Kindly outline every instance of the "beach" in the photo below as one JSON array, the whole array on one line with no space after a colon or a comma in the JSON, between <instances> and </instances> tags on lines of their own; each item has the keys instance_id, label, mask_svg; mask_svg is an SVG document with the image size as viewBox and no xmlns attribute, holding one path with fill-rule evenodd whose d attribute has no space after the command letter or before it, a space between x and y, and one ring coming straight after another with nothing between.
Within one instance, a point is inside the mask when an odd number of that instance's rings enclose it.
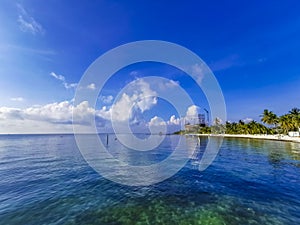
<instances>
[{"instance_id":1,"label":"beach","mask_svg":"<svg viewBox=\"0 0 300 225\"><path fill-rule=\"evenodd\" d=\"M287 135L276 135L258 134L253 135L247 134L225 134L221 135L211 134L187 134L185 135L198 136L221 136L229 138L244 138L257 139L268 140L283 141L300 143L300 137L291 137Z\"/></svg>"}]
</instances>

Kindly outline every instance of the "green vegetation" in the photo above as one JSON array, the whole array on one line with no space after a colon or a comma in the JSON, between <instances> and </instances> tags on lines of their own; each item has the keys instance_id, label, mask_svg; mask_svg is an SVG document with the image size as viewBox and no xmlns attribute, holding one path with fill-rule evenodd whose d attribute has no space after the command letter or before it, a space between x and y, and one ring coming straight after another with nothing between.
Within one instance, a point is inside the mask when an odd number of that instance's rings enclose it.
<instances>
[{"instance_id":1,"label":"green vegetation","mask_svg":"<svg viewBox=\"0 0 300 225\"><path fill-rule=\"evenodd\" d=\"M214 124L209 127L199 127L197 133L202 134L218 133L235 134L286 134L290 131L299 131L300 125L300 108L292 108L288 113L281 116L277 116L276 114L266 108L261 116L261 120L265 125L254 120L248 123L241 120L238 122L226 122L225 124L221 124L219 118L215 119ZM185 134L190 132L184 131L178 131L173 134Z\"/></svg>"},{"instance_id":2,"label":"green vegetation","mask_svg":"<svg viewBox=\"0 0 300 225\"><path fill-rule=\"evenodd\" d=\"M248 123L246 123L241 120L237 123L233 122L234 123L226 122L225 128L226 126L226 133L229 134L273 134L274 132L274 130L265 126L262 124L255 121L254 120Z\"/></svg>"},{"instance_id":3,"label":"green vegetation","mask_svg":"<svg viewBox=\"0 0 300 225\"><path fill-rule=\"evenodd\" d=\"M273 129L275 129L277 134L278 133L283 134L287 134L289 130L290 131L298 131L300 126L300 109L296 108L292 108L288 113L283 115L279 117L271 111L269 111L265 109L262 116L262 122L269 125L273 125Z\"/></svg>"},{"instance_id":4,"label":"green vegetation","mask_svg":"<svg viewBox=\"0 0 300 225\"><path fill-rule=\"evenodd\" d=\"M268 125L273 125L275 128L277 124L278 125L279 120L276 114L275 114L271 111L270 111L267 109L266 108L261 116L261 118L262 116L261 121L264 123Z\"/></svg>"}]
</instances>

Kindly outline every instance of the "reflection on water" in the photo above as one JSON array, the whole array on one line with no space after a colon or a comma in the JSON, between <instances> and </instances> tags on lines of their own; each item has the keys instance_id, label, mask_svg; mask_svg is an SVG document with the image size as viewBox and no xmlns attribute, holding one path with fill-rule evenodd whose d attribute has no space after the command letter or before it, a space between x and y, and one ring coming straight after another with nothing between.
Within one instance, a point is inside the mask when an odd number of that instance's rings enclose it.
<instances>
[{"instance_id":1,"label":"reflection on water","mask_svg":"<svg viewBox=\"0 0 300 225\"><path fill-rule=\"evenodd\" d=\"M0 136L0 224L110 224L258 224L275 224L294 225L300 223L300 189L299 144L284 142L247 139L225 138L219 153L212 164L205 171L199 171L199 163L205 151L208 141L208 137L190 137L186 139L187 146L196 146L195 151L191 151L190 160L176 175L162 182L144 187L133 187L117 184L103 178L92 169L88 165L83 159L72 135L16 135L11 136ZM120 145L111 135L110 140L114 141L115 145L110 143L109 150L112 155L134 165L146 165L166 159L172 152L170 139L163 142L160 148L143 155L135 152ZM104 141L106 137L100 136Z\"/></svg>"},{"instance_id":2,"label":"reflection on water","mask_svg":"<svg viewBox=\"0 0 300 225\"><path fill-rule=\"evenodd\" d=\"M279 152L273 151L271 151L268 155L269 163L275 167L279 167L279 166L281 162L284 158L283 159L283 154Z\"/></svg>"},{"instance_id":3,"label":"reflection on water","mask_svg":"<svg viewBox=\"0 0 300 225\"><path fill-rule=\"evenodd\" d=\"M264 140L243 138L245 139L233 138L229 138L225 141L228 147L236 148L237 146L241 148L245 152L250 151L250 153L254 151L258 153L268 155L269 161L269 162L275 166L279 166L280 163L286 163L285 159L289 159L299 161L300 159L300 143L286 142L282 141Z\"/></svg>"},{"instance_id":4,"label":"reflection on water","mask_svg":"<svg viewBox=\"0 0 300 225\"><path fill-rule=\"evenodd\" d=\"M294 160L298 160L299 162L300 158L300 143L295 143L290 142L286 143L286 148L285 148L287 152L287 154L289 154L292 158ZM298 165L299 167L299 164Z\"/></svg>"},{"instance_id":5,"label":"reflection on water","mask_svg":"<svg viewBox=\"0 0 300 225\"><path fill-rule=\"evenodd\" d=\"M147 151L139 149L131 149L123 145L122 144L122 140L127 139L123 136L121 141L119 137L125 134L117 136L111 135L115 141L111 141L106 146L99 144L99 140L98 135L82 135L76 136L76 140L79 144L80 150L86 161L92 168L104 177L114 182L131 186L140 186L151 185L166 180L175 174L185 166L196 147L197 141L194 139L187 140L184 136L172 135L167 135L162 143L154 149ZM162 135L153 135L152 140L160 139ZM103 140L103 135L99 137Z\"/></svg>"}]
</instances>

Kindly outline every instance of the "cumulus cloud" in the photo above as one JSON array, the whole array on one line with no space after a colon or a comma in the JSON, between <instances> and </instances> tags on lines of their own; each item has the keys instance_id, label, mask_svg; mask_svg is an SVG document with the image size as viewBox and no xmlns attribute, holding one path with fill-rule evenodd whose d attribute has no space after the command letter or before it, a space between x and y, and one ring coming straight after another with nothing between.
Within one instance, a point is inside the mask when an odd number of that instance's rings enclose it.
<instances>
[{"instance_id":1,"label":"cumulus cloud","mask_svg":"<svg viewBox=\"0 0 300 225\"><path fill-rule=\"evenodd\" d=\"M45 31L41 24L36 21L24 8L22 5L18 4L17 3L18 12L19 10L18 21L20 30L24 32L29 32L33 34L33 35L38 34L44 34L45 32Z\"/></svg>"},{"instance_id":2,"label":"cumulus cloud","mask_svg":"<svg viewBox=\"0 0 300 225\"><path fill-rule=\"evenodd\" d=\"M170 120L165 121L160 118L161 117L156 116L152 117L149 122L148 125L151 126L157 126L174 125L180 125L183 119L182 118L178 118L174 115L173 115L168 119Z\"/></svg>"},{"instance_id":3,"label":"cumulus cloud","mask_svg":"<svg viewBox=\"0 0 300 225\"><path fill-rule=\"evenodd\" d=\"M147 130L148 128L157 126L178 127L188 118L197 117L199 108L194 105L187 108L186 115L182 118L178 118L174 115L170 116L169 120L164 121L157 115L148 120L145 119L143 113L151 109L158 104L158 94L153 87L159 88L156 83L151 84L142 79L138 79L128 85L116 99L113 105L110 105L114 98L112 95L104 96L100 96L99 99L104 105L101 109L96 109L90 106L87 101L82 101L80 104L74 105L74 100L58 102L42 105L36 105L22 109L5 107L0 107L0 133L5 133L10 129L13 131L22 130L22 125L25 131L32 130L36 128L40 130L45 131L47 127L53 130L63 132L67 131L72 133L72 123L74 118L75 126L89 127L92 121L96 121L96 127L111 126L111 119L120 124L129 122L130 126L143 127ZM65 84L65 77L52 72L50 75ZM165 87L178 85L176 81L165 82Z\"/></svg>"},{"instance_id":4,"label":"cumulus cloud","mask_svg":"<svg viewBox=\"0 0 300 225\"><path fill-rule=\"evenodd\" d=\"M129 85L126 92L124 92L121 96L110 109L110 112L113 119L119 121L126 121L132 119L140 113L142 113L147 110L148 110L157 104L157 93L151 89L150 85L142 79L139 79Z\"/></svg>"},{"instance_id":5,"label":"cumulus cloud","mask_svg":"<svg viewBox=\"0 0 300 225\"><path fill-rule=\"evenodd\" d=\"M186 114L184 117L179 118L174 115L172 115L167 121L163 121L157 116L153 116L155 117L151 118L148 124L154 126L170 125L171 126L179 126L184 122L195 122L194 120L198 118L199 107L195 105L192 105L187 109Z\"/></svg>"},{"instance_id":6,"label":"cumulus cloud","mask_svg":"<svg viewBox=\"0 0 300 225\"><path fill-rule=\"evenodd\" d=\"M36 120L45 120L45 121L57 123L62 122L62 123L70 121L72 117L71 118L73 106L70 102L66 101L62 101L64 102L57 103L53 103L42 106L34 107L30 107L23 110L24 114L27 119Z\"/></svg>"},{"instance_id":7,"label":"cumulus cloud","mask_svg":"<svg viewBox=\"0 0 300 225\"><path fill-rule=\"evenodd\" d=\"M92 83L88 85L87 88L87 89L94 90L96 89L96 85L93 83Z\"/></svg>"},{"instance_id":8,"label":"cumulus cloud","mask_svg":"<svg viewBox=\"0 0 300 225\"><path fill-rule=\"evenodd\" d=\"M40 106L34 106L23 109L4 107L0 107L0 119L19 119L39 121L43 121L51 123L72 123L72 116L78 121L83 124L87 122L91 115L97 115L96 110L90 107L89 106L87 101L83 101L78 105L74 107L72 101L65 101L61 102L57 102Z\"/></svg>"},{"instance_id":9,"label":"cumulus cloud","mask_svg":"<svg viewBox=\"0 0 300 225\"><path fill-rule=\"evenodd\" d=\"M181 119L180 118L176 118L176 116L174 115L172 115L167 123L170 125L180 125L181 121Z\"/></svg>"},{"instance_id":10,"label":"cumulus cloud","mask_svg":"<svg viewBox=\"0 0 300 225\"><path fill-rule=\"evenodd\" d=\"M111 107L105 106L98 110L91 107L86 100L75 106L73 105L73 101L64 101L60 102L56 102L44 105L38 105L30 107L24 109L4 107L0 107L0 133L23 133L56 132L73 132L73 126L80 126L83 132L86 126L87 132L92 119L96 121L96 125L99 129L105 126L110 126L111 115L112 111ZM163 127L169 127L168 130L172 132L178 130L179 126L184 120L186 118L178 118L173 114L168 121L164 121L156 115L147 122L141 120L133 113L131 118L126 117L127 119L131 119L131 124L138 125L134 128L143 130L141 127L144 127L144 132L147 127L158 127L160 132ZM187 115L192 115L195 108L195 105L187 110ZM121 124L125 118L118 118ZM122 103L117 103L120 108ZM171 127L175 128L170 130ZM74 120L75 124L72 124Z\"/></svg>"},{"instance_id":11,"label":"cumulus cloud","mask_svg":"<svg viewBox=\"0 0 300 225\"><path fill-rule=\"evenodd\" d=\"M148 127L153 126L151 127L156 127L158 130L162 128L162 127L166 127L167 131L170 133L172 133L181 129L183 124L188 122L192 123L192 124L196 122L195 119L197 119L197 117L191 117L193 114L193 116L196 115L195 112L195 108L199 108L197 106L193 106L188 109L187 110L186 116L180 118L173 115L168 119L170 120L163 121L160 117L156 116L152 117L148 123L147 124Z\"/></svg>"},{"instance_id":12,"label":"cumulus cloud","mask_svg":"<svg viewBox=\"0 0 300 225\"><path fill-rule=\"evenodd\" d=\"M114 98L112 95L107 95L109 96L100 96L98 99L102 102L100 103L107 104L111 104Z\"/></svg>"},{"instance_id":13,"label":"cumulus cloud","mask_svg":"<svg viewBox=\"0 0 300 225\"><path fill-rule=\"evenodd\" d=\"M158 99L161 93L170 92L174 87L178 87L179 83L173 80L162 80L138 78L132 82L127 85L120 94L116 98L114 104L110 107L105 106L97 112L101 117L118 123L118 126L125 125L128 121L130 125L136 129L140 129L143 125L145 129L146 128L165 125L176 125L180 123L175 119L177 118L172 117L173 120L165 122L164 121L158 122L159 117L154 117L149 121L145 119L143 113L146 111L151 109L158 104ZM99 99L104 101L107 99L101 96ZM112 97L107 100L112 100Z\"/></svg>"},{"instance_id":14,"label":"cumulus cloud","mask_svg":"<svg viewBox=\"0 0 300 225\"><path fill-rule=\"evenodd\" d=\"M73 125L81 127L83 132L90 132L89 126L86 126L91 124L91 120L95 120L97 125L103 126L104 118L100 117L99 110L95 110L94 108L90 107L87 101L84 101L79 104L74 106L72 101L64 101L62 102L56 102L49 104L29 107L24 109L4 107L0 107L0 133L20 133L59 132L63 133L66 132L73 132Z\"/></svg>"},{"instance_id":15,"label":"cumulus cloud","mask_svg":"<svg viewBox=\"0 0 300 225\"><path fill-rule=\"evenodd\" d=\"M248 123L254 120L255 119L249 118L245 118L244 120L243 118L243 122Z\"/></svg>"},{"instance_id":16,"label":"cumulus cloud","mask_svg":"<svg viewBox=\"0 0 300 225\"><path fill-rule=\"evenodd\" d=\"M198 117L199 107L195 105L190 106L187 110L186 115L186 117L190 118L188 117Z\"/></svg>"},{"instance_id":17,"label":"cumulus cloud","mask_svg":"<svg viewBox=\"0 0 300 225\"><path fill-rule=\"evenodd\" d=\"M77 87L77 83L67 83L65 77L63 75L59 75L53 72L51 72L50 75L51 76L58 80L62 82L63 85L66 89L75 88Z\"/></svg>"},{"instance_id":18,"label":"cumulus cloud","mask_svg":"<svg viewBox=\"0 0 300 225\"><path fill-rule=\"evenodd\" d=\"M166 126L167 124L166 122L159 117L158 116L154 116L153 119L152 117L149 123L149 126Z\"/></svg>"},{"instance_id":19,"label":"cumulus cloud","mask_svg":"<svg viewBox=\"0 0 300 225\"><path fill-rule=\"evenodd\" d=\"M185 123L187 123L194 124L198 122L198 115L200 108L198 106L194 105L193 105L189 107L188 107L185 118L183 119L185 119Z\"/></svg>"},{"instance_id":20,"label":"cumulus cloud","mask_svg":"<svg viewBox=\"0 0 300 225\"><path fill-rule=\"evenodd\" d=\"M0 120L13 119L23 119L23 113L21 109L15 108L4 107L0 107Z\"/></svg>"}]
</instances>

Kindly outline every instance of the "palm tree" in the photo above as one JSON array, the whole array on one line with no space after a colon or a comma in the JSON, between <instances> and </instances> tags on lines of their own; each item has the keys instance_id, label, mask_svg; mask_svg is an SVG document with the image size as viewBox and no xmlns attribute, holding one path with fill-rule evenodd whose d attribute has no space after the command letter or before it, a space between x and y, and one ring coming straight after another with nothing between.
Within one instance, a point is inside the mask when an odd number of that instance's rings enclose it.
<instances>
[{"instance_id":1,"label":"palm tree","mask_svg":"<svg viewBox=\"0 0 300 225\"><path fill-rule=\"evenodd\" d=\"M249 128L251 134L261 134L265 133L263 129L262 130L262 125L253 120L247 124Z\"/></svg>"},{"instance_id":2,"label":"palm tree","mask_svg":"<svg viewBox=\"0 0 300 225\"><path fill-rule=\"evenodd\" d=\"M231 123L227 121L225 125L226 131L226 133L231 134L238 134L239 132L238 128L238 124L235 122Z\"/></svg>"},{"instance_id":3,"label":"palm tree","mask_svg":"<svg viewBox=\"0 0 300 225\"><path fill-rule=\"evenodd\" d=\"M273 125L274 127L275 128L278 123L278 118L276 114L271 111L270 111L266 109L265 109L262 115L260 116L262 117L261 120L263 123L270 125Z\"/></svg>"},{"instance_id":4,"label":"palm tree","mask_svg":"<svg viewBox=\"0 0 300 225\"><path fill-rule=\"evenodd\" d=\"M246 124L243 120L239 120L238 125L238 129L239 133L244 134L249 134L251 133L249 128L248 125L249 124Z\"/></svg>"},{"instance_id":5,"label":"palm tree","mask_svg":"<svg viewBox=\"0 0 300 225\"><path fill-rule=\"evenodd\" d=\"M298 108L292 108L289 112L289 114L295 115L297 115L295 116L300 115L300 109Z\"/></svg>"},{"instance_id":6,"label":"palm tree","mask_svg":"<svg viewBox=\"0 0 300 225\"><path fill-rule=\"evenodd\" d=\"M219 134L225 133L226 125L223 125L222 122L220 118L216 117L214 121L214 125L210 127L212 128L211 129L212 133Z\"/></svg>"},{"instance_id":7,"label":"palm tree","mask_svg":"<svg viewBox=\"0 0 300 225\"><path fill-rule=\"evenodd\" d=\"M289 130L293 129L293 124L291 123L292 119L290 114L286 114L282 116L279 119L279 123L281 128L285 134L287 134Z\"/></svg>"},{"instance_id":8,"label":"palm tree","mask_svg":"<svg viewBox=\"0 0 300 225\"><path fill-rule=\"evenodd\" d=\"M298 129L299 131L300 123L300 109L296 108L292 108L289 112L289 114L291 118L291 122L293 126L293 128L291 129L296 130Z\"/></svg>"}]
</instances>

